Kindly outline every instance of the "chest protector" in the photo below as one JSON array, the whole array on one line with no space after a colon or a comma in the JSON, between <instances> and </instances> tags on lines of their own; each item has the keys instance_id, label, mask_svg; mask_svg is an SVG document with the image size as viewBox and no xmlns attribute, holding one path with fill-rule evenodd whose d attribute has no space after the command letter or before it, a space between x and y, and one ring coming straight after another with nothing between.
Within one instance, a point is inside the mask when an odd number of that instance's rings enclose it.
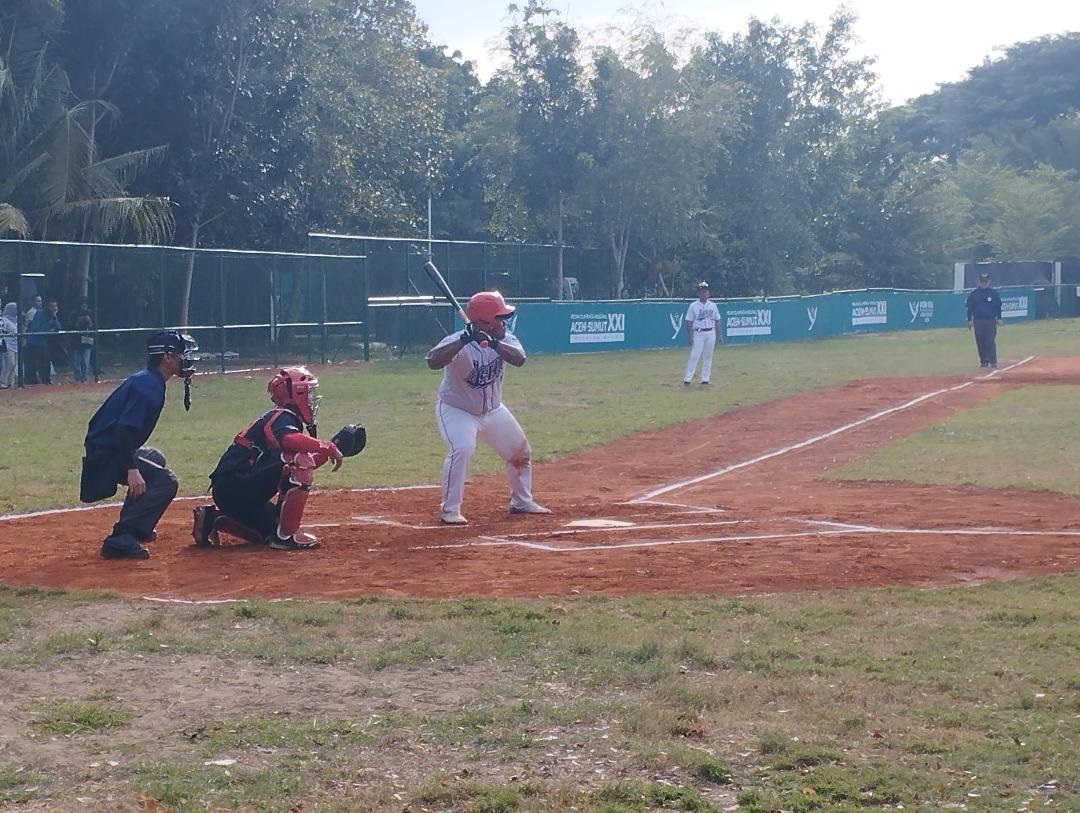
<instances>
[{"instance_id":1,"label":"chest protector","mask_svg":"<svg viewBox=\"0 0 1080 813\"><path fill-rule=\"evenodd\" d=\"M215 469L210 475L211 480L220 475L251 477L264 474L270 470L280 471L284 464L282 458L282 449L273 431L274 422L284 413L295 415L292 411L284 408L275 408L266 413L234 437L233 442L220 459Z\"/></svg>"}]
</instances>

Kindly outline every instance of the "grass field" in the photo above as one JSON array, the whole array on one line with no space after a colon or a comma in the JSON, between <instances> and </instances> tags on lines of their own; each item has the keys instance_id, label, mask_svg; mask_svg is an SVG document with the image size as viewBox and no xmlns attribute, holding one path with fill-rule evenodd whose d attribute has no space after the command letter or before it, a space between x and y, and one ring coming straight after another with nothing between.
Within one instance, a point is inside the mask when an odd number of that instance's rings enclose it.
<instances>
[{"instance_id":1,"label":"grass field","mask_svg":"<svg viewBox=\"0 0 1080 813\"><path fill-rule=\"evenodd\" d=\"M523 370L509 370L503 395L526 430L537 458L542 460L637 432L723 412L731 408L860 378L921 376L973 371L974 343L966 330L958 329L863 336L810 342L721 348L716 354L716 385L707 391L679 387L685 350L530 358ZM436 481L444 450L434 425L433 394L440 376L415 357L322 373L320 422L325 432L358 418L369 428L369 446L361 457L321 481L329 485L395 485ZM76 502L79 463L86 423L107 392L64 386L5 402L5 450L0 459L0 513L63 506ZM182 495L205 492L208 474L234 434L268 407L264 375L198 377L191 412L183 412L178 383L170 384L170 399L151 442L163 450L180 479ZM1011 325L1000 333L1001 357L1018 359L1031 354L1072 355L1077 348L1078 328L1074 321L1062 320ZM474 472L495 470L497 458L483 451L477 455Z\"/></svg>"},{"instance_id":2,"label":"grass field","mask_svg":"<svg viewBox=\"0 0 1080 813\"><path fill-rule=\"evenodd\" d=\"M1070 810L1080 808L1080 677L1080 575L1074 574L961 588L857 590L747 597L707 596L512 601L372 599L163 606L105 596L0 586L0 806L6 809L197 810L856 810ZM509 375L505 394L543 459L624 435L855 378L973 372L971 335L955 330L719 350L714 390L679 387L683 351L534 359ZM1010 392L856 462L838 476L1046 488L1077 495L1075 387L1036 387ZM365 485L434 481L442 453L430 410L436 376L416 358L324 374L324 428L359 416L369 427L372 445L335 482ZM3 511L70 504L83 427L103 395L67 387L6 405ZM264 407L263 379L201 378L193 411L185 416L174 393L156 438L193 494L232 433ZM999 336L1002 357L1076 354L1076 321L1011 325Z\"/></svg>"}]
</instances>

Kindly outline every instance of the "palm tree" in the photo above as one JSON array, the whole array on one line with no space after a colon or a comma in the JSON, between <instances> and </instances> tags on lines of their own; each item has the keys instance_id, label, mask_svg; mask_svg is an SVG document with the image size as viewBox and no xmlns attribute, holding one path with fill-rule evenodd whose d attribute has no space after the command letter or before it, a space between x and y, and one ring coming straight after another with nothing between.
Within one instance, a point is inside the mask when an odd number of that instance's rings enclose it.
<instances>
[{"instance_id":1,"label":"palm tree","mask_svg":"<svg viewBox=\"0 0 1080 813\"><path fill-rule=\"evenodd\" d=\"M100 100L74 102L66 74L47 60L47 39L44 30L30 26L21 29L17 18L0 17L0 233L84 242L100 241L112 237L146 243L163 243L172 238L174 222L168 199L155 196L131 196L125 191L141 170L164 155L164 146L105 158L97 156L96 127L104 119L117 117L116 108ZM83 252L79 272L79 295L86 295L89 263L89 249Z\"/></svg>"}]
</instances>

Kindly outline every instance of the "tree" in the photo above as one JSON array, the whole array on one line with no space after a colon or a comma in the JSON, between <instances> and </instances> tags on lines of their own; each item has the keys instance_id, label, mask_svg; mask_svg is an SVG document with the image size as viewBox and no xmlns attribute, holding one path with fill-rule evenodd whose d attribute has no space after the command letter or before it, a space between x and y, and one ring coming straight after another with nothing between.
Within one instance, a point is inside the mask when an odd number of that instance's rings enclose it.
<instances>
[{"instance_id":1,"label":"tree","mask_svg":"<svg viewBox=\"0 0 1080 813\"><path fill-rule=\"evenodd\" d=\"M680 245L697 238L697 214L703 209L707 165L723 147L732 95L724 83L712 84L705 95L693 98L661 33L646 25L632 35L628 51L623 57L608 47L595 56L592 84L593 105L586 115L583 130L588 155L582 205L600 240L610 250L612 263L611 295L618 296L627 288L626 265L632 241L637 239L641 256L648 258L651 287L667 288L658 270L662 262L672 260ZM642 291L648 283L642 278L633 287Z\"/></svg>"},{"instance_id":2,"label":"tree","mask_svg":"<svg viewBox=\"0 0 1080 813\"><path fill-rule=\"evenodd\" d=\"M4 134L0 174L0 198L4 199L3 221L24 236L34 233L46 239L99 240L114 236L148 242L168 240L174 223L167 199L157 196L130 196L126 190L141 170L162 156L162 149L136 150L101 158L95 133L101 120L117 116L117 108L99 99L75 101L65 72L49 59L49 44L58 36L59 4L29 4L27 8L16 8L11 16L0 17L0 40L7 46L0 59L0 118ZM86 294L88 256L79 273L78 294Z\"/></svg>"},{"instance_id":3,"label":"tree","mask_svg":"<svg viewBox=\"0 0 1080 813\"><path fill-rule=\"evenodd\" d=\"M536 225L543 236L553 235L556 242L556 297L561 299L563 294L564 222L567 199L573 193L581 175L581 124L586 102L581 85L582 72L578 57L579 38L575 30L563 22L545 0L527 0L519 21L509 28L506 39L511 64L502 77L516 91L515 149L511 157L510 175L513 187L536 218Z\"/></svg>"}]
</instances>

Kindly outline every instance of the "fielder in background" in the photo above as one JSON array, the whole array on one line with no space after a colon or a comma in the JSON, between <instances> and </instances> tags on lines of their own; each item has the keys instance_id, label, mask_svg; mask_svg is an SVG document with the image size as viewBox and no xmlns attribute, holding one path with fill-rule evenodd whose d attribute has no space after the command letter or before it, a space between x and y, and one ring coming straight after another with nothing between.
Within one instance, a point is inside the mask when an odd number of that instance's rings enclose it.
<instances>
[{"instance_id":1,"label":"fielder in background","mask_svg":"<svg viewBox=\"0 0 1080 813\"><path fill-rule=\"evenodd\" d=\"M147 340L147 367L124 380L109 396L90 419L85 440L85 456L82 462L80 497L83 502L95 502L113 496L121 484L127 485L127 493L116 524L101 544L100 555L109 559L127 558L144 559L151 555L142 544L154 540L156 525L177 493L178 483L159 450L142 446L153 432L165 402L167 380L179 376L185 381L185 409L190 408L190 380L195 371L194 351L198 349L191 336L175 331L160 331Z\"/></svg>"},{"instance_id":2,"label":"fielder in background","mask_svg":"<svg viewBox=\"0 0 1080 813\"><path fill-rule=\"evenodd\" d=\"M978 278L978 287L970 292L966 300L967 322L968 329L973 329L981 367L997 368L996 334L998 327L1002 325L1002 304L999 292L990 286L990 275L983 271Z\"/></svg>"},{"instance_id":3,"label":"fielder in background","mask_svg":"<svg viewBox=\"0 0 1080 813\"><path fill-rule=\"evenodd\" d=\"M690 352L684 372L683 385L690 386L700 360L701 362L700 384L704 386L710 384L711 370L714 350L718 337L722 344L723 340L719 335L720 327L720 315L717 307L709 298L709 287L707 282L703 281L697 285L698 299L690 304L686 313L685 321Z\"/></svg>"},{"instance_id":4,"label":"fielder in background","mask_svg":"<svg viewBox=\"0 0 1080 813\"><path fill-rule=\"evenodd\" d=\"M269 381L267 390L274 407L237 434L210 476L214 504L194 508L193 537L196 545L218 545L221 533L280 550L293 550L317 547L315 536L300 530L307 499L313 482L314 471L329 460L333 462L333 472L340 468L344 456L333 441L317 440L318 380L306 367L287 367L277 372Z\"/></svg>"},{"instance_id":5,"label":"fielder in background","mask_svg":"<svg viewBox=\"0 0 1080 813\"><path fill-rule=\"evenodd\" d=\"M444 371L438 390L435 411L439 432L447 448L441 475L441 522L455 525L466 524L461 508L468 466L479 437L505 460L510 493L509 512L517 514L550 514L550 510L536 503L532 495L531 449L522 428L500 397L505 363L521 368L527 359L520 341L506 328L506 322L515 312L499 292L480 292L470 298L465 309L469 322L463 332L450 334L428 352L426 358L429 368Z\"/></svg>"}]
</instances>

